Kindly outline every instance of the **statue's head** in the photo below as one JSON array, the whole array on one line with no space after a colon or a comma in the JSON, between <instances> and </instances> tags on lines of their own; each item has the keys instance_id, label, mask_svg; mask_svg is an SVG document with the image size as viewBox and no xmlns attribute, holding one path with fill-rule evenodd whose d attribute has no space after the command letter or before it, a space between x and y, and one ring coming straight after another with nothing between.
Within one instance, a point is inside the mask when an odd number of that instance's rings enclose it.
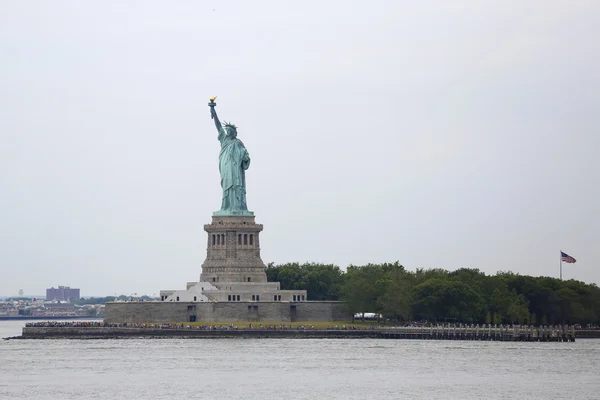
<instances>
[{"instance_id":1,"label":"statue's head","mask_svg":"<svg viewBox=\"0 0 600 400\"><path fill-rule=\"evenodd\" d=\"M234 138L238 137L237 136L237 127L234 125L230 123L225 122L225 123L224 127L227 134L227 137Z\"/></svg>"}]
</instances>

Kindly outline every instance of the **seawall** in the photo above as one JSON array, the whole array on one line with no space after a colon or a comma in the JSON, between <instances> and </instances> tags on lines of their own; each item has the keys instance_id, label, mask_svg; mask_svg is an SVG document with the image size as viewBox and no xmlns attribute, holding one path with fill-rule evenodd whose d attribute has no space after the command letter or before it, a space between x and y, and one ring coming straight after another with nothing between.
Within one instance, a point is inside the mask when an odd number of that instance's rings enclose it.
<instances>
[{"instance_id":1,"label":"seawall","mask_svg":"<svg viewBox=\"0 0 600 400\"><path fill-rule=\"evenodd\" d=\"M195 338L199 339L220 338L377 338L380 334L375 330L312 330L290 329L223 329L215 330L193 329L184 328L180 329L171 328L167 329L119 327L24 327L21 339L115 339L138 338Z\"/></svg>"},{"instance_id":2,"label":"seawall","mask_svg":"<svg viewBox=\"0 0 600 400\"><path fill-rule=\"evenodd\" d=\"M20 339L112 339L135 338L196 338L200 339L215 338L369 338L392 339L449 340L517 341L540 342L575 342L575 330L571 327L539 327L507 326L493 327L489 326L453 327L442 326L432 327L384 327L340 329L339 326L332 329L304 329L296 327L275 326L255 328L213 327L194 327L181 324L164 326L26 326Z\"/></svg>"}]
</instances>

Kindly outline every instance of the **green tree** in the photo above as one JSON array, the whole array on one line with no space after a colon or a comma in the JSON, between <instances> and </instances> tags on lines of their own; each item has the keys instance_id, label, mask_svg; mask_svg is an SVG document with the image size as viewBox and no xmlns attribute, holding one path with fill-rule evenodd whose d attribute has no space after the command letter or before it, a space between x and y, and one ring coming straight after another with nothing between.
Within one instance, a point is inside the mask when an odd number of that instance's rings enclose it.
<instances>
[{"instance_id":1,"label":"green tree","mask_svg":"<svg viewBox=\"0 0 600 400\"><path fill-rule=\"evenodd\" d=\"M551 277L532 277L501 271L494 275L487 275L477 269L463 268L450 272L443 269L418 269L413 272L406 271L398 262L350 266L345 273L335 265L307 263L270 264L266 270L269 281L280 281L282 289L303 289L308 291L309 300L344 300L352 313L374 312L393 320L424 319L441 321L448 320L459 322L524 323L556 324L563 323L600 324L600 288L596 285L573 280L564 281Z\"/></svg>"},{"instance_id":2,"label":"green tree","mask_svg":"<svg viewBox=\"0 0 600 400\"><path fill-rule=\"evenodd\" d=\"M507 297L506 321L504 322L511 323L517 323L522 324L529 321L529 303L524 296L519 294L513 289Z\"/></svg>"},{"instance_id":3,"label":"green tree","mask_svg":"<svg viewBox=\"0 0 600 400\"><path fill-rule=\"evenodd\" d=\"M413 312L416 318L420 318L437 321L442 321L446 320L468 322L477 322L483 319L484 316L485 304L482 298L475 290L464 283L456 280L434 278L415 286L414 295Z\"/></svg>"},{"instance_id":4,"label":"green tree","mask_svg":"<svg viewBox=\"0 0 600 400\"><path fill-rule=\"evenodd\" d=\"M492 315L490 311L488 310L486 313L485 323L487 324L491 324L492 322Z\"/></svg>"},{"instance_id":5,"label":"green tree","mask_svg":"<svg viewBox=\"0 0 600 400\"><path fill-rule=\"evenodd\" d=\"M342 298L346 303L349 312L353 315L359 313L378 312L378 308L377 301L378 295L376 284L378 277L373 274L374 268L365 267L349 266L346 273L345 282L342 291Z\"/></svg>"},{"instance_id":6,"label":"green tree","mask_svg":"<svg viewBox=\"0 0 600 400\"><path fill-rule=\"evenodd\" d=\"M382 292L378 298L379 308L384 317L397 321L406 321L411 319L411 313L413 297L413 276L403 270L391 272L384 292Z\"/></svg>"},{"instance_id":7,"label":"green tree","mask_svg":"<svg viewBox=\"0 0 600 400\"><path fill-rule=\"evenodd\" d=\"M267 280L273 282L280 282L281 289L286 290L307 290L308 300L338 300L341 295L341 290L344 278L344 274L339 267L331 264L300 263L289 263L280 265L269 264L266 270Z\"/></svg>"}]
</instances>

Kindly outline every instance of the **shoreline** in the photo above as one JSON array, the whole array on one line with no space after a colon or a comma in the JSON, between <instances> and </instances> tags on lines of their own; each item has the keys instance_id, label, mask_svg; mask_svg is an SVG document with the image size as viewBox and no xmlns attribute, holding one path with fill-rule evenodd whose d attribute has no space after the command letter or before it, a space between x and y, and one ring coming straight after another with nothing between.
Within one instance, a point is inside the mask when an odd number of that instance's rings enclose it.
<instances>
[{"instance_id":1,"label":"shoreline","mask_svg":"<svg viewBox=\"0 0 600 400\"><path fill-rule=\"evenodd\" d=\"M8 339L133 339L137 338L158 339L162 338L197 339L251 338L311 338L315 339L328 338L377 338L381 335L379 330L359 329L355 330L329 329L206 329L172 328L165 329L157 328L113 327L24 327L22 336Z\"/></svg>"},{"instance_id":2,"label":"shoreline","mask_svg":"<svg viewBox=\"0 0 600 400\"><path fill-rule=\"evenodd\" d=\"M223 327L217 328L187 327L167 327L89 326L27 326L22 329L22 336L3 338L7 340L16 339L26 340L37 339L125 339L140 338L153 339L162 338L209 339L242 338L267 339L271 338L288 339L405 339L440 340L518 341L529 342L574 342L576 337L583 339L600 338L600 331L579 331L555 329L534 329L502 328L484 329L440 327L435 329L431 328L398 327L394 328L373 327L369 328L335 328L319 329L286 327L282 328L245 328Z\"/></svg>"}]
</instances>

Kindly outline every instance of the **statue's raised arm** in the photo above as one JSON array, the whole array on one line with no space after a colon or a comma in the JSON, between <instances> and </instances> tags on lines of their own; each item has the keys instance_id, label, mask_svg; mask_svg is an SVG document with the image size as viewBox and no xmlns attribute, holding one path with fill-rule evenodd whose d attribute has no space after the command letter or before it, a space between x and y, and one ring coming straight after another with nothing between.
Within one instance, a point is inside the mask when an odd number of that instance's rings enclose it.
<instances>
[{"instance_id":1,"label":"statue's raised arm","mask_svg":"<svg viewBox=\"0 0 600 400\"><path fill-rule=\"evenodd\" d=\"M215 110L216 103L214 101L216 98L216 96L209 98L210 101L208 105L209 105L211 114L211 118L215 121L215 125L219 133L219 137L223 134L224 136L225 132Z\"/></svg>"}]
</instances>

